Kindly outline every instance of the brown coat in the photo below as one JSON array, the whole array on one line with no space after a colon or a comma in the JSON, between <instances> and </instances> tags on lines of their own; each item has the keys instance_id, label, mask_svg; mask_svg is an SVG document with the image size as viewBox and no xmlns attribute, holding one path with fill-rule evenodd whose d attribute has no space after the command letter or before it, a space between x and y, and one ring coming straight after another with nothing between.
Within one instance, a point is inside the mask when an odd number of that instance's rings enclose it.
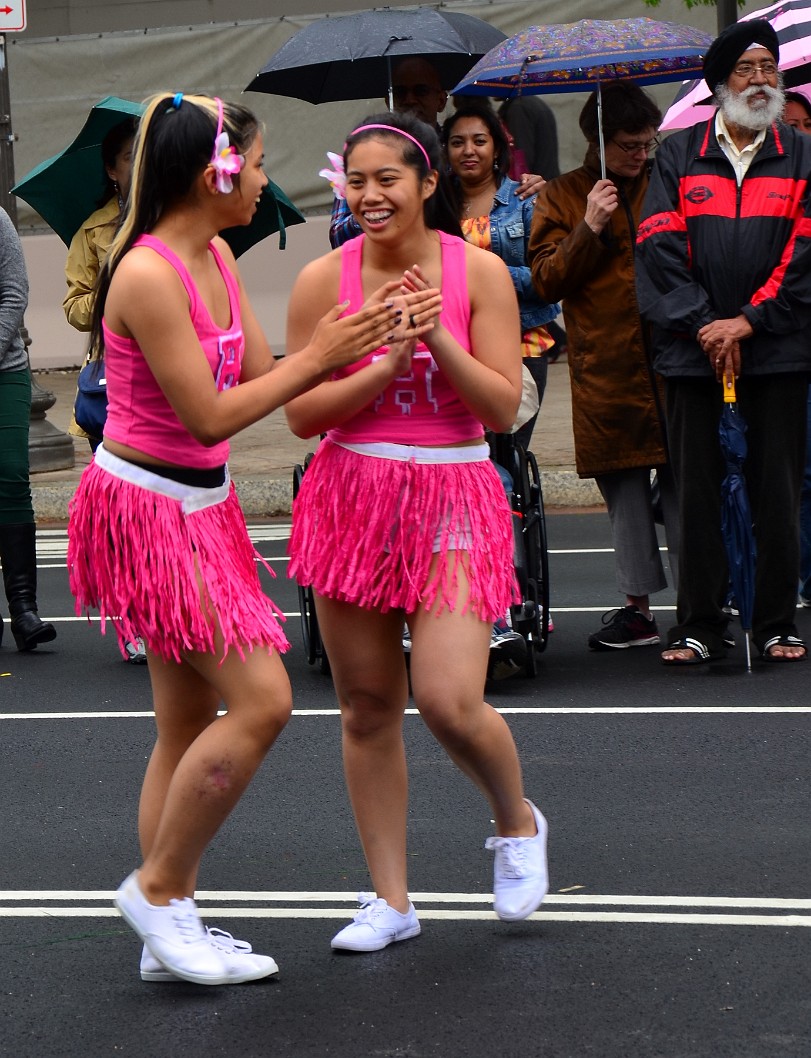
<instances>
[{"instance_id":1,"label":"brown coat","mask_svg":"<svg viewBox=\"0 0 811 1058\"><path fill-rule=\"evenodd\" d=\"M577 472L584 478L629 468L661 465L667 462L661 384L653 372L636 301L634 259L636 229L648 183L647 169L633 181L616 179L621 201L604 232L598 237L584 222L587 195L600 176L596 152L588 153L584 166L547 183L538 193L529 242L528 257L535 286L545 301L562 301L566 326Z\"/></svg>"}]
</instances>

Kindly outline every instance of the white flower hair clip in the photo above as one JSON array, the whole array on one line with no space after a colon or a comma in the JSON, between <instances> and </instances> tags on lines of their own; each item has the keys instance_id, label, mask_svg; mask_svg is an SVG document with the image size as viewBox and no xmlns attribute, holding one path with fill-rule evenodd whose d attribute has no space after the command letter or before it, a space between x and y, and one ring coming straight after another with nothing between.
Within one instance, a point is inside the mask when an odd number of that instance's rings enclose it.
<instances>
[{"instance_id":1,"label":"white flower hair clip","mask_svg":"<svg viewBox=\"0 0 811 1058\"><path fill-rule=\"evenodd\" d=\"M331 152L327 152L327 156L334 169L324 168L318 171L318 175L326 179L330 182L335 197L342 200L346 198L346 175L342 156Z\"/></svg>"},{"instance_id":2,"label":"white flower hair clip","mask_svg":"<svg viewBox=\"0 0 811 1058\"><path fill-rule=\"evenodd\" d=\"M215 170L217 190L222 193L230 193L233 189L232 176L238 174L242 169L245 163L244 156L236 153L235 149L230 143L227 132L223 131L223 107L222 100L218 97L214 97L218 107L218 123L212 156L210 163Z\"/></svg>"}]
</instances>

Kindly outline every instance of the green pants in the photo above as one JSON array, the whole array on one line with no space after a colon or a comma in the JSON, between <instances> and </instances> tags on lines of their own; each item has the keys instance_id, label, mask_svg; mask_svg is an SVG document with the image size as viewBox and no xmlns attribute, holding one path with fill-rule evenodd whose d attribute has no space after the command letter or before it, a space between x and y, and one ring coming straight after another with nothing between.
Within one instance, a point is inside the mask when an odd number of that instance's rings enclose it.
<instances>
[{"instance_id":1,"label":"green pants","mask_svg":"<svg viewBox=\"0 0 811 1058\"><path fill-rule=\"evenodd\" d=\"M0 525L7 525L33 522L34 518L29 477L29 455L28 450L31 396L31 379L29 370L19 371L0 371Z\"/></svg>"}]
</instances>

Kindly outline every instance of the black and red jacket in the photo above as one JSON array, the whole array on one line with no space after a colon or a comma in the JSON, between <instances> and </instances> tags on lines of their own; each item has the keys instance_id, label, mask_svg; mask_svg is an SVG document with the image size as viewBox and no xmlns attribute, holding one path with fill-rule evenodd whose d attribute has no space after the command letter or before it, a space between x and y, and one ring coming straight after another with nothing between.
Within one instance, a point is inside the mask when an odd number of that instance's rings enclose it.
<instances>
[{"instance_id":1,"label":"black and red jacket","mask_svg":"<svg viewBox=\"0 0 811 1058\"><path fill-rule=\"evenodd\" d=\"M717 142L714 118L667 138L657 154L637 233L636 269L638 302L642 316L652 325L655 370L666 376L712 376L712 370L697 341L697 330L711 321L745 314L755 333L741 344L742 374L811 371L811 138L783 124L770 127L739 188L733 167Z\"/></svg>"}]
</instances>

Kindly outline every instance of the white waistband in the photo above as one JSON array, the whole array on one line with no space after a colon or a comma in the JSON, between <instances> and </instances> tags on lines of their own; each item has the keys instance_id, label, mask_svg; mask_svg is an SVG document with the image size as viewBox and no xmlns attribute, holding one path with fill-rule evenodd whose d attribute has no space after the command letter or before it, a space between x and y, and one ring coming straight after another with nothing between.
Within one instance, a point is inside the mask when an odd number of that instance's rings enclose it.
<instances>
[{"instance_id":1,"label":"white waistband","mask_svg":"<svg viewBox=\"0 0 811 1058\"><path fill-rule=\"evenodd\" d=\"M400 461L412 461L422 464L470 463L487 461L490 455L489 446L485 443L473 446L445 447L410 446L383 442L351 443L331 441L336 445L361 455Z\"/></svg>"},{"instance_id":2,"label":"white waistband","mask_svg":"<svg viewBox=\"0 0 811 1058\"><path fill-rule=\"evenodd\" d=\"M112 475L151 492L162 495L181 503L185 514L189 514L199 511L225 501L229 494L231 481L227 466L225 470L225 480L222 485L210 488L185 484L157 474L129 462L111 453L100 443L95 452L94 459L97 465Z\"/></svg>"}]
</instances>

